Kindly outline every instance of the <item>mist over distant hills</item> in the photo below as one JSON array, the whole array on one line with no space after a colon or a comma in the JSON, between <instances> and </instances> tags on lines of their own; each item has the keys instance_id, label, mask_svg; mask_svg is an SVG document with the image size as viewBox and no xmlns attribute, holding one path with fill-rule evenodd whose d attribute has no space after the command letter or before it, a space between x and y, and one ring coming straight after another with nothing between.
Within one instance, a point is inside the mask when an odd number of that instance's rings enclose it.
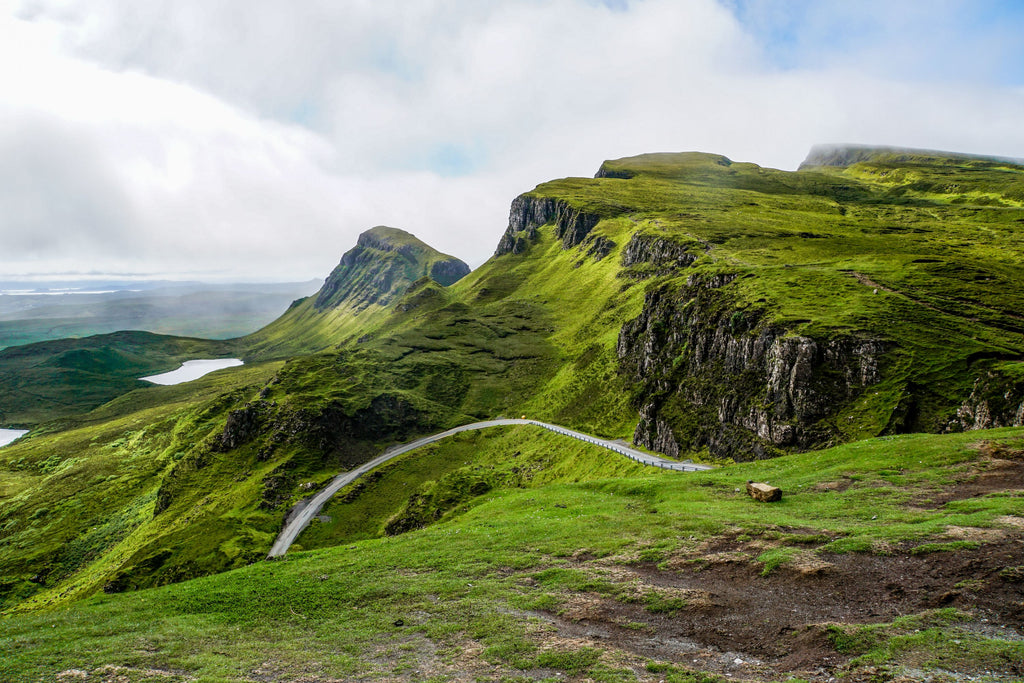
<instances>
[{"instance_id":1,"label":"mist over distant hills","mask_svg":"<svg viewBox=\"0 0 1024 683\"><path fill-rule=\"evenodd\" d=\"M315 292L323 280L288 283L206 283L200 282L101 280L23 281L0 281L0 348L43 341L108 333L123 330L141 330L170 335L224 339L248 334L274 320L295 300Z\"/></svg>"}]
</instances>

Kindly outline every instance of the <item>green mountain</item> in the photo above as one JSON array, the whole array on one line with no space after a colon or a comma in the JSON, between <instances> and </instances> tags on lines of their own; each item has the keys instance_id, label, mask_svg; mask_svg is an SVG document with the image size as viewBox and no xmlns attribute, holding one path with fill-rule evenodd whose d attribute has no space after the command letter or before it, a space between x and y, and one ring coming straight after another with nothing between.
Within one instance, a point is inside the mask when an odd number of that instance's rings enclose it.
<instances>
[{"instance_id":1,"label":"green mountain","mask_svg":"<svg viewBox=\"0 0 1024 683\"><path fill-rule=\"evenodd\" d=\"M245 339L245 344L250 353L260 357L287 357L297 353L321 350L355 338L360 330L367 329L376 318L375 314L403 295L415 284L422 286L452 285L471 271L460 259L439 252L403 230L379 225L361 234L355 247L346 253L315 295L295 302L283 316L270 325Z\"/></svg>"},{"instance_id":2,"label":"green mountain","mask_svg":"<svg viewBox=\"0 0 1024 683\"><path fill-rule=\"evenodd\" d=\"M275 320L290 302L315 290L320 281L312 280L301 283L238 283L226 284L148 281L136 282L100 282L93 285L95 291L82 291L80 283L66 282L30 283L0 282L0 349L37 342L105 334L126 330L143 330L158 334L217 339L226 339L247 334ZM21 290L17 296L2 294L4 290Z\"/></svg>"},{"instance_id":3,"label":"green mountain","mask_svg":"<svg viewBox=\"0 0 1024 683\"><path fill-rule=\"evenodd\" d=\"M361 234L355 248L344 255L339 265L330 275L314 301L314 306L320 311L345 305L362 309L374 304L384 306L403 293L416 280L427 277L444 286L452 284L471 272L469 267L459 259L438 252L403 230L382 226L377 226Z\"/></svg>"},{"instance_id":4,"label":"green mountain","mask_svg":"<svg viewBox=\"0 0 1024 683\"><path fill-rule=\"evenodd\" d=\"M390 445L477 419L524 414L667 454L719 463L766 460L691 477L645 470L615 456L520 428L452 439L395 462L338 495L293 549L319 548L282 574L299 583L339 562L364 579L345 611L385 603L386 622L359 622L367 634L350 641L359 662L399 609L432 615L441 630L416 626L433 647L461 648L456 630L480 646L478 659L516 670L549 669L632 681L588 643L581 660L539 649L524 622L528 610L571 611L596 594L639 607L631 612L603 605L617 632L663 633L644 613L673 615L700 604L699 596L622 578L618 565L677 571L721 552L738 553L739 571L813 567L815 559L840 567L839 555L952 551L1005 552L986 577L1024 564L1020 549L977 531L957 541L947 525L1004 531L1024 515L1013 489L1020 431L908 438L910 432L957 432L1024 425L1024 167L1011 161L921 151L860 149L816 151L796 173L774 170L705 153L653 154L604 162L595 177L549 181L515 199L494 257L474 272L396 228L375 228L363 234L316 295L296 302L280 319L249 337L223 342L248 365L176 387L115 387L108 402L69 400L69 417L0 452L0 596L6 610L31 610L213 574L260 561L292 508L340 471L369 460ZM410 575L437 573L440 584L408 580L409 601L387 599L380 567L344 555L349 543ZM810 633L833 651L871 652L903 634L893 621L889 631ZM784 480L792 501L768 514L734 491L750 478ZM494 529L493 549L446 563L423 560L459 530L478 540ZM945 481L958 486L994 467L1004 467L1006 486L980 489L976 504L937 494ZM260 595L285 593L269 564L230 574ZM212 580L160 596L182 596L201 613L213 609L193 591L230 595L230 584ZM136 618L128 598L94 598L72 621L110 604L126 622ZM102 350L103 338L82 362L92 368L140 366ZM223 614L248 625L270 617L222 596ZM921 613L923 601L874 615L845 614L844 624ZM458 601L478 617L441 617L427 595ZM452 587L467 575L494 594L498 607ZM920 623L947 638L960 616L927 614ZM175 666L240 680L244 675L226 664L185 666ZM141 358L170 357L171 340L155 339ZM973 610L981 599L962 585L952 603ZM812 610L803 621L775 625L797 629L829 618ZM330 671L365 674L362 664L339 662ZM49 364L63 352L23 346ZM676 665L647 671L690 681ZM314 591L295 598L324 606L327 595ZM1018 625L1021 612L1000 608L999 618ZM996 441L987 451L967 447L984 437Z\"/></svg>"}]
</instances>

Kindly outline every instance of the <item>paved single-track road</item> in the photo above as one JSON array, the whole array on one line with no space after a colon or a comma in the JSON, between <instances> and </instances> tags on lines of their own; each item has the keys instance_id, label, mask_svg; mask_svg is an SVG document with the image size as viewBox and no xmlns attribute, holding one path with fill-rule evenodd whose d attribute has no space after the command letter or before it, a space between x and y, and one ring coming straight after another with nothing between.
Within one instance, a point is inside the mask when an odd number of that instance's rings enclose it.
<instances>
[{"instance_id":1,"label":"paved single-track road","mask_svg":"<svg viewBox=\"0 0 1024 683\"><path fill-rule=\"evenodd\" d=\"M327 487L315 495L285 526L276 539L267 558L281 557L329 499L342 488L367 472L400 455L462 432L500 426L523 425L532 425L611 450L646 465L679 471L698 471L711 469L711 466L672 461L631 448L623 444L603 439L555 425L528 419L498 419L467 424L388 449L381 455L355 469L336 476Z\"/></svg>"}]
</instances>

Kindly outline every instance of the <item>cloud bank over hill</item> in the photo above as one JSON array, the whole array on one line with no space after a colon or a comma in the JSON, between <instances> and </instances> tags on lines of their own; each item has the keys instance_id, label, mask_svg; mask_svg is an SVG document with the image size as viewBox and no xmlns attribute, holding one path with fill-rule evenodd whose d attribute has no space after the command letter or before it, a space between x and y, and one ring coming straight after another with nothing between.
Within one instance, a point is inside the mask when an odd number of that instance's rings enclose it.
<instances>
[{"instance_id":1,"label":"cloud bank over hill","mask_svg":"<svg viewBox=\"0 0 1024 683\"><path fill-rule=\"evenodd\" d=\"M17 68L0 71L0 274L111 272L210 279L303 279L327 273L363 229L376 224L400 225L433 246L476 265L493 252L513 196L551 177L592 174L603 159L654 151L705 150L774 167L795 168L813 142L866 142L1024 157L1024 77L1007 64L1024 64L1016 40L1024 16L998 13L998 2L866 3L689 0L363 3L306 2L293 6L268 1L143 3L120 1L38 0L17 4L0 14L0 60Z\"/></svg>"}]
</instances>

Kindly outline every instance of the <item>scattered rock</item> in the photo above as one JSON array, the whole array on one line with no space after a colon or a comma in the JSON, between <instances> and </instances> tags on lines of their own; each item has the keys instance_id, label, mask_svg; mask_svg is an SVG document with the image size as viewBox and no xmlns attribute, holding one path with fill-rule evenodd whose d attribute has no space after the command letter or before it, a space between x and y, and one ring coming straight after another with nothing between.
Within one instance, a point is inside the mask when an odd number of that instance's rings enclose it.
<instances>
[{"instance_id":1,"label":"scattered rock","mask_svg":"<svg viewBox=\"0 0 1024 683\"><path fill-rule=\"evenodd\" d=\"M746 488L748 494L757 501L764 502L775 502L781 500L782 496L782 492L780 488L763 483L748 481Z\"/></svg>"}]
</instances>

